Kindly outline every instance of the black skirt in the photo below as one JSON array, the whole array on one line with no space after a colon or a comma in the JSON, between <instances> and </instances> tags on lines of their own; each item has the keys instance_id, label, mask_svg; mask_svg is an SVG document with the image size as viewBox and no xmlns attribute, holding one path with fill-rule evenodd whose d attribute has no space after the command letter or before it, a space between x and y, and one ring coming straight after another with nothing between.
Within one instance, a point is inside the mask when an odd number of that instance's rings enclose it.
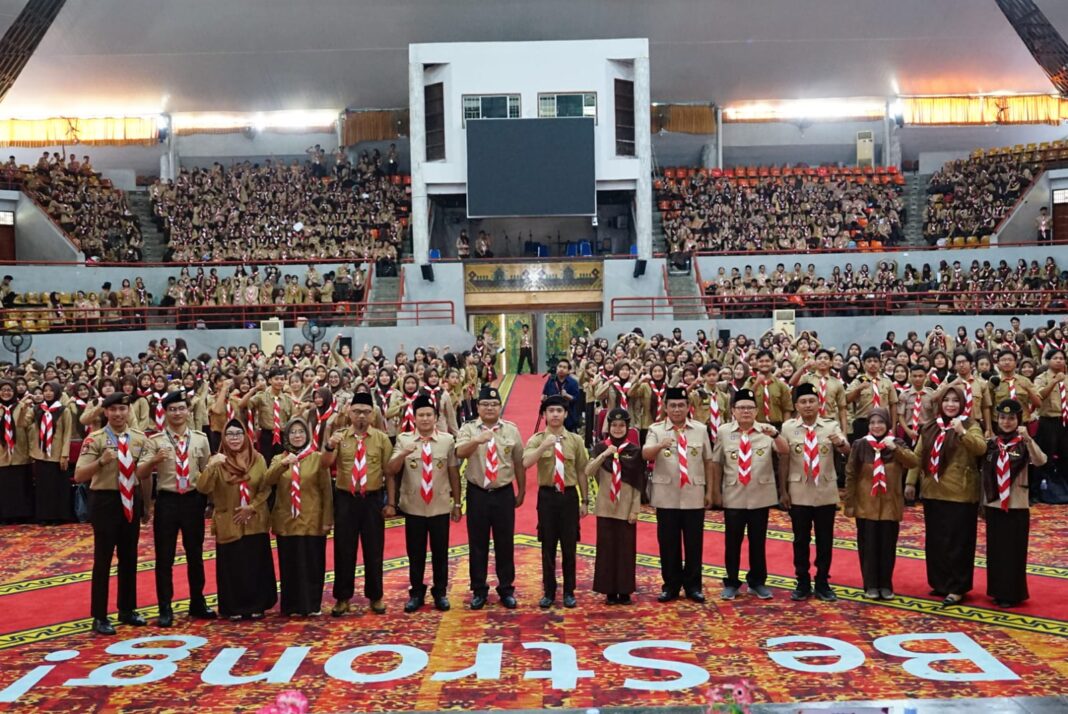
<instances>
[{"instance_id":1,"label":"black skirt","mask_svg":"<svg viewBox=\"0 0 1068 714\"><path fill-rule=\"evenodd\" d=\"M227 617L241 615L246 616L261 613L272 608L278 602L274 564L268 534L246 535L238 541L217 545L216 575L220 616Z\"/></svg>"},{"instance_id":2,"label":"black skirt","mask_svg":"<svg viewBox=\"0 0 1068 714\"><path fill-rule=\"evenodd\" d=\"M925 530L925 556L928 581L933 591L940 595L954 594L963 595L972 590L976 543L978 504L956 502L927 498L923 503Z\"/></svg>"},{"instance_id":3,"label":"black skirt","mask_svg":"<svg viewBox=\"0 0 1068 714\"><path fill-rule=\"evenodd\" d=\"M326 557L326 536L285 536L277 535L277 541L281 587L281 610L283 615L297 614L307 615L321 611L321 606L325 579Z\"/></svg>"},{"instance_id":4,"label":"black skirt","mask_svg":"<svg viewBox=\"0 0 1068 714\"><path fill-rule=\"evenodd\" d=\"M33 464L36 520L40 522L69 522L74 521L72 484L66 472L60 470L58 462L35 460Z\"/></svg>"},{"instance_id":5,"label":"black skirt","mask_svg":"<svg viewBox=\"0 0 1068 714\"><path fill-rule=\"evenodd\" d=\"M616 594L629 595L636 591L636 525L621 519L602 517L598 517L596 521L597 533L597 544L593 590L604 595Z\"/></svg>"},{"instance_id":6,"label":"black skirt","mask_svg":"<svg viewBox=\"0 0 1068 714\"><path fill-rule=\"evenodd\" d=\"M1029 532L1029 519L1030 513L1028 509L1011 509L1003 512L1000 508L985 507L985 516L987 531L987 593L991 598L1016 604L1029 598L1026 573Z\"/></svg>"},{"instance_id":7,"label":"black skirt","mask_svg":"<svg viewBox=\"0 0 1068 714\"><path fill-rule=\"evenodd\" d=\"M0 521L30 520L34 518L35 510L35 503L32 472L30 464L0 467L0 487L4 496L0 499Z\"/></svg>"}]
</instances>

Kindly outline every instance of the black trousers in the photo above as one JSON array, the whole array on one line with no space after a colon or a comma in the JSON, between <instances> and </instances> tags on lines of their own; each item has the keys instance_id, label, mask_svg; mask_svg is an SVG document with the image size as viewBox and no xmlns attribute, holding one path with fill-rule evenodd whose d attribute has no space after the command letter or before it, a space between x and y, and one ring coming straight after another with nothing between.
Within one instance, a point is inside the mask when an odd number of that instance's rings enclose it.
<instances>
[{"instance_id":1,"label":"black trousers","mask_svg":"<svg viewBox=\"0 0 1068 714\"><path fill-rule=\"evenodd\" d=\"M976 548L978 504L954 502L936 499L924 499L923 504L925 532L925 556L928 581L935 594L953 594L964 595L973 588L974 561Z\"/></svg>"},{"instance_id":2,"label":"black trousers","mask_svg":"<svg viewBox=\"0 0 1068 714\"><path fill-rule=\"evenodd\" d=\"M382 512L384 495L382 490L368 492L363 496L338 489L334 489L334 573L333 597L337 600L350 600L355 593L355 572L358 546L362 548L364 565L364 595L372 602L383 598L384 519Z\"/></svg>"},{"instance_id":3,"label":"black trousers","mask_svg":"<svg viewBox=\"0 0 1068 714\"><path fill-rule=\"evenodd\" d=\"M858 554L862 573L864 590L893 589L892 578L896 560L896 548L900 527L899 521L862 519L856 518Z\"/></svg>"},{"instance_id":4,"label":"black trousers","mask_svg":"<svg viewBox=\"0 0 1068 714\"><path fill-rule=\"evenodd\" d=\"M487 490L467 482L467 527L470 552L469 567L472 593L486 597L488 590L487 582L489 549L491 536L494 544L495 568L498 582L497 591L501 597L512 595L514 591L515 568L514 559L515 491L512 485Z\"/></svg>"},{"instance_id":5,"label":"black trousers","mask_svg":"<svg viewBox=\"0 0 1068 714\"><path fill-rule=\"evenodd\" d=\"M269 464L274 457L283 451L282 443L277 444L273 443L273 429L261 429L258 444L260 453L264 456L266 462Z\"/></svg>"},{"instance_id":6,"label":"black trousers","mask_svg":"<svg viewBox=\"0 0 1068 714\"><path fill-rule=\"evenodd\" d=\"M522 374L524 362L528 365L529 370L532 375L536 372L533 362L533 351L531 347L521 347L519 351L519 357L516 370L516 374Z\"/></svg>"},{"instance_id":7,"label":"black trousers","mask_svg":"<svg viewBox=\"0 0 1068 714\"><path fill-rule=\"evenodd\" d=\"M1048 462L1043 467L1031 467L1029 482L1030 500L1035 501L1041 501L1041 487L1043 479L1059 478L1060 481L1068 481L1068 429L1064 426L1060 417L1040 417L1035 439L1039 446L1047 456Z\"/></svg>"},{"instance_id":8,"label":"black trousers","mask_svg":"<svg viewBox=\"0 0 1068 714\"><path fill-rule=\"evenodd\" d=\"M406 548L409 561L410 589L410 597L424 599L427 590L424 580L426 563L427 543L429 538L432 561L433 584L430 591L434 598L446 596L448 581L448 547L450 524L450 517L448 513L440 515L428 517L405 515L405 526Z\"/></svg>"},{"instance_id":9,"label":"black trousers","mask_svg":"<svg viewBox=\"0 0 1068 714\"><path fill-rule=\"evenodd\" d=\"M987 531L987 594L992 598L1006 601L1015 604L1029 598L1026 574L1030 513L1026 508L1003 511L999 508L984 507L984 513Z\"/></svg>"},{"instance_id":10,"label":"black trousers","mask_svg":"<svg viewBox=\"0 0 1068 714\"><path fill-rule=\"evenodd\" d=\"M702 587L703 536L704 509L676 509L658 508L656 512L657 524L657 536L660 554L663 589L667 592L677 594L681 588L688 592L700 592Z\"/></svg>"},{"instance_id":11,"label":"black trousers","mask_svg":"<svg viewBox=\"0 0 1068 714\"><path fill-rule=\"evenodd\" d=\"M186 555L191 610L206 608L204 596L205 576L203 560L203 546L205 531L205 517L206 497L194 491L183 494L167 491L157 491L153 521L153 538L156 557L155 580L157 597L161 613L169 611L174 592L173 581L173 564L175 559L178 537L181 533L183 549Z\"/></svg>"},{"instance_id":12,"label":"black trousers","mask_svg":"<svg viewBox=\"0 0 1068 714\"><path fill-rule=\"evenodd\" d=\"M576 558L579 533L579 499L576 487L568 487L561 493L551 486L539 487L537 504L538 522L538 535L541 542L543 591L546 596L554 599L557 591L556 560L558 544L561 551L563 578L563 589L565 594L573 594L576 587Z\"/></svg>"},{"instance_id":13,"label":"black trousers","mask_svg":"<svg viewBox=\"0 0 1068 714\"><path fill-rule=\"evenodd\" d=\"M749 554L749 567L745 581L751 586L764 585L767 577L766 551L766 537L770 507L756 509L725 509L725 568L728 576L723 581L725 586L739 587L741 583L739 576L742 542L748 534Z\"/></svg>"},{"instance_id":14,"label":"black trousers","mask_svg":"<svg viewBox=\"0 0 1068 714\"><path fill-rule=\"evenodd\" d=\"M813 527L815 531L816 556L815 561L816 571L815 582L816 586L826 586L829 581L829 573L832 560L834 528L836 506L833 504L821 506L792 506L790 512L793 534L793 551L795 571L798 589L808 589L810 581L810 566L809 553Z\"/></svg>"},{"instance_id":15,"label":"black trousers","mask_svg":"<svg viewBox=\"0 0 1068 714\"><path fill-rule=\"evenodd\" d=\"M118 491L90 491L89 498L90 520L94 536L94 560L92 574L91 603L91 617L100 619L107 618L110 572L113 554L118 556L118 588L117 607L120 612L128 612L136 609L136 577L137 553L142 505L139 493L135 491L134 512L131 523L126 520Z\"/></svg>"}]
</instances>

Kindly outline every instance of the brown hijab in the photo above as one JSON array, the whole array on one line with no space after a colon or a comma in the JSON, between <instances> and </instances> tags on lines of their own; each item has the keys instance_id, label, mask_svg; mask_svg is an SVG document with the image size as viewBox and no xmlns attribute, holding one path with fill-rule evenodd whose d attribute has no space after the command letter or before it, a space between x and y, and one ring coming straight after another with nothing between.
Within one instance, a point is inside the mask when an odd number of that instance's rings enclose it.
<instances>
[{"instance_id":1,"label":"brown hijab","mask_svg":"<svg viewBox=\"0 0 1068 714\"><path fill-rule=\"evenodd\" d=\"M940 401L938 416L921 426L920 433L923 443L923 451L920 455L920 467L923 475L930 475L927 470L934 443L940 431L937 419L942 416L945 424L945 416L942 410L942 404ZM959 438L955 430L951 429L946 432L944 442L941 448L938 470L939 477L943 474L952 454L956 451L959 444ZM956 394L960 402L962 411L965 399L962 388L956 385L949 387L942 397L943 402L948 394L952 392ZM974 422L970 417L963 420L963 427L967 430Z\"/></svg>"},{"instance_id":2,"label":"brown hijab","mask_svg":"<svg viewBox=\"0 0 1068 714\"><path fill-rule=\"evenodd\" d=\"M226 482L235 483L248 480L250 471L255 463L257 454L253 448L243 424L236 419L231 419L224 428L224 432L232 426L236 426L242 430L242 446L235 450L230 448L224 436L219 451L227 458L222 467L226 473Z\"/></svg>"}]
</instances>

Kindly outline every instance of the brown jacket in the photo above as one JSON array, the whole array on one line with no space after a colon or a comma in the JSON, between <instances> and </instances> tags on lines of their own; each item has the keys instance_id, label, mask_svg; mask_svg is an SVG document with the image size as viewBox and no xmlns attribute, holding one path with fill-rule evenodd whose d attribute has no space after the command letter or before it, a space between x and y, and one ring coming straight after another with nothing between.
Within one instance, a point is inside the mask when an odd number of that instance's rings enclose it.
<instances>
[{"instance_id":1,"label":"brown jacket","mask_svg":"<svg viewBox=\"0 0 1068 714\"><path fill-rule=\"evenodd\" d=\"M315 451L300 462L300 493L301 511L297 518L293 518L291 504L291 487L292 477L290 465L284 463L287 453L278 454L273 460L265 475L267 488L276 487L274 508L271 514L271 529L278 536L326 536L333 523L333 511L332 486L328 469L321 467L321 454Z\"/></svg>"},{"instance_id":2,"label":"brown jacket","mask_svg":"<svg viewBox=\"0 0 1068 714\"><path fill-rule=\"evenodd\" d=\"M919 456L899 443L893 451L883 450L883 458L887 489L885 494L872 495L873 463L869 449L862 450L870 457L866 459L860 457L861 450L857 447L862 443L859 439L854 444L846 465L846 481L843 502L847 516L860 519L902 521L904 507L903 482L909 469L913 468L919 464Z\"/></svg>"},{"instance_id":3,"label":"brown jacket","mask_svg":"<svg viewBox=\"0 0 1068 714\"><path fill-rule=\"evenodd\" d=\"M212 529L218 544L234 542L247 535L261 534L268 532L269 518L267 503L271 488L265 483L266 465L262 456L257 454L256 459L248 474L248 486L250 493L250 502L256 512L252 519L244 524L235 524L233 517L240 504L240 492L238 483L228 483L225 477L226 473L221 465L210 465L201 473L196 485L197 490L210 496L214 505L212 520Z\"/></svg>"},{"instance_id":4,"label":"brown jacket","mask_svg":"<svg viewBox=\"0 0 1068 714\"><path fill-rule=\"evenodd\" d=\"M950 453L943 452L940 459L947 459L945 466L937 482L927 471L926 464L920 463L919 468L911 472L907 479L908 485L916 485L919 480L919 494L920 498L969 503L978 503L980 499L980 479L977 459L985 453L987 445L981 429L977 421L971 420L963 436L959 438L958 447ZM919 461L925 452L924 435L921 434L914 451Z\"/></svg>"}]
</instances>

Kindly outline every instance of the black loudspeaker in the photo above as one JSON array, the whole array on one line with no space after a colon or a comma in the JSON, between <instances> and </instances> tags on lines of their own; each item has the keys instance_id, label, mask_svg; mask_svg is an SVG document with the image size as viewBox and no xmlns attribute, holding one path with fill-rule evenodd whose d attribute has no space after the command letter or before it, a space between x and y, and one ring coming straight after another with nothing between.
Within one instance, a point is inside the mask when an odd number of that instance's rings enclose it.
<instances>
[{"instance_id":1,"label":"black loudspeaker","mask_svg":"<svg viewBox=\"0 0 1068 714\"><path fill-rule=\"evenodd\" d=\"M633 278L638 278L644 275L646 270L646 260L640 259L635 260L635 265L633 273Z\"/></svg>"},{"instance_id":2,"label":"black loudspeaker","mask_svg":"<svg viewBox=\"0 0 1068 714\"><path fill-rule=\"evenodd\" d=\"M731 331L728 329L719 329L719 339L723 341L725 345L730 340L731 336Z\"/></svg>"},{"instance_id":3,"label":"black loudspeaker","mask_svg":"<svg viewBox=\"0 0 1068 714\"><path fill-rule=\"evenodd\" d=\"M430 282L434 282L434 273L433 268L431 264L424 264L420 266L423 280Z\"/></svg>"}]
</instances>

